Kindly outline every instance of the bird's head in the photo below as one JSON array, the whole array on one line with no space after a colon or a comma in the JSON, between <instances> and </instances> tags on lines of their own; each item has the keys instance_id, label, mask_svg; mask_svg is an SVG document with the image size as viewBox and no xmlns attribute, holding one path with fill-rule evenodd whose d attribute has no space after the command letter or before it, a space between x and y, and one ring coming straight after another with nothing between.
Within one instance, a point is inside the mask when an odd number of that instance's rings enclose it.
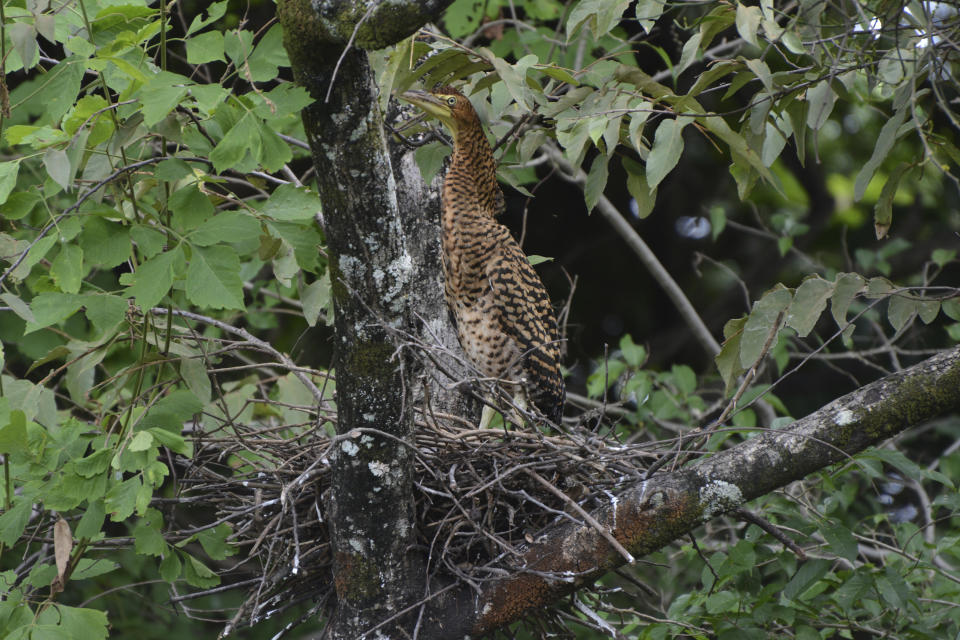
<instances>
[{"instance_id":1,"label":"bird's head","mask_svg":"<svg viewBox=\"0 0 960 640\"><path fill-rule=\"evenodd\" d=\"M458 90L450 86L444 86L429 92L418 90L406 91L398 97L415 105L428 114L435 117L448 127L456 140L460 132L467 128L479 124L479 119L469 99Z\"/></svg>"}]
</instances>

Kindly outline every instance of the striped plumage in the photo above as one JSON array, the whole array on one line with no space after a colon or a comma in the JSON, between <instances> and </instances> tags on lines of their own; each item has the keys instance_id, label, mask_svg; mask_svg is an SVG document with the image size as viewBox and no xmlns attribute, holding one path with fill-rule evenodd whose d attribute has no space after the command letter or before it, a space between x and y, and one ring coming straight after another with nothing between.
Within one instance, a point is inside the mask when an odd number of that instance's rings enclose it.
<instances>
[{"instance_id":1,"label":"striped plumage","mask_svg":"<svg viewBox=\"0 0 960 640\"><path fill-rule=\"evenodd\" d=\"M461 344L466 354L483 376L499 379L499 385L522 405L529 401L550 420L559 423L565 398L565 387L560 368L561 353L559 332L551 304L543 284L507 228L494 219L504 210L504 200L496 178L496 162L478 116L468 99L453 87L442 87L430 93L419 91L407 91L402 97L442 121L453 133L454 147L442 194L442 241L446 298L455 319Z\"/></svg>"}]
</instances>

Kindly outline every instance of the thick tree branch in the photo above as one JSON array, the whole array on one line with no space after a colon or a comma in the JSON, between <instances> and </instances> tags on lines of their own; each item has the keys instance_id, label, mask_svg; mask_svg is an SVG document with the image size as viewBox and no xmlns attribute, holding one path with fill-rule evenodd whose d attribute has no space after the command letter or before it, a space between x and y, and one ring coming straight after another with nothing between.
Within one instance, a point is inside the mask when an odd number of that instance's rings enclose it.
<instances>
[{"instance_id":1,"label":"thick tree branch","mask_svg":"<svg viewBox=\"0 0 960 640\"><path fill-rule=\"evenodd\" d=\"M770 430L739 445L712 456L703 458L684 469L659 475L621 490L609 506L594 513L593 518L608 529L620 544L637 557L650 553L698 527L701 523L796 480L843 460L908 428L944 414L960 410L960 349L953 349L845 395L786 428ZM461 608L436 610L429 617L433 625L430 638L447 638L482 634L495 630L591 582L625 562L621 553L592 526L563 524L542 532L533 543L520 548L522 555L513 574L484 588L478 596L465 589L460 595Z\"/></svg>"},{"instance_id":2,"label":"thick tree branch","mask_svg":"<svg viewBox=\"0 0 960 640\"><path fill-rule=\"evenodd\" d=\"M329 42L343 45L352 40L359 47L365 49L379 49L396 43L413 34L427 23L436 19L454 0L367 0L361 3L354 0L314 0L310 3L316 11L324 39Z\"/></svg>"}]
</instances>

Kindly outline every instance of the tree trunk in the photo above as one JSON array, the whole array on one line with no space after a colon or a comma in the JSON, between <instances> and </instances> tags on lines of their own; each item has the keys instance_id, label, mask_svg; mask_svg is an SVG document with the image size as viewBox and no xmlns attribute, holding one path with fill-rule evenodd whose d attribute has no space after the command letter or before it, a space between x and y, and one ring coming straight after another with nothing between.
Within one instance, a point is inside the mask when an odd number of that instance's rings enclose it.
<instances>
[{"instance_id":1,"label":"tree trunk","mask_svg":"<svg viewBox=\"0 0 960 640\"><path fill-rule=\"evenodd\" d=\"M353 640L423 595L424 562L412 552L416 531L412 485L414 389L417 362L404 347L405 336L419 336L419 317L434 319L430 330L447 340L453 335L440 291L438 252L429 247L439 247L439 228L424 221L423 214L435 215L438 199L434 194L432 209L420 176L412 177L408 164L399 166L396 180L377 100L378 91L365 51L342 44L344 28L360 3L325 3L323 16L315 13L307 0L281 2L278 13L285 30L285 42L297 82L304 86L315 100L302 114L316 169L318 189L322 204L334 304L337 431L341 438L333 461L332 486L325 500L338 604L329 637ZM385 9L367 16L362 42L371 46L391 44L378 37L405 37L425 23L423 7L448 3L409 3L412 28L398 30L398 18L385 10L402 10L403 2L370 5ZM410 624L402 619L390 622L391 626ZM385 20L390 29L376 27Z\"/></svg>"}]
</instances>

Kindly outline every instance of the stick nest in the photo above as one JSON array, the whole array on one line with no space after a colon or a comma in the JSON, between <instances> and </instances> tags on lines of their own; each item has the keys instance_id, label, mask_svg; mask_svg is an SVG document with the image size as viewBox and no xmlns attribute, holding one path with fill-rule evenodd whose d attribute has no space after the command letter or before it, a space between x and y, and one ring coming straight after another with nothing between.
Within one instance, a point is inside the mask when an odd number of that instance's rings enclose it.
<instances>
[{"instance_id":1,"label":"stick nest","mask_svg":"<svg viewBox=\"0 0 960 640\"><path fill-rule=\"evenodd\" d=\"M475 586L513 571L517 548L546 526L567 519L583 524L583 513L610 502L616 486L641 479L653 456L649 446L624 445L607 432L603 437L593 430L599 420L587 419L561 433L546 434L526 429L478 429L460 418L432 413L419 414L416 435L416 504L419 546L428 555L431 571L445 573ZM360 432L334 436L332 408L327 414L322 406L282 407L309 415L309 421L294 426L256 427L224 421L221 437L201 437L192 463L182 479L182 497L219 505L212 521L232 523L234 543L242 549L244 559L222 573L223 583L246 589L246 599L227 623L223 635L272 616L309 598L315 601L304 618L334 602L330 546L323 517L325 492L330 488L332 451L344 438L361 436ZM202 592L174 600L198 597Z\"/></svg>"}]
</instances>

